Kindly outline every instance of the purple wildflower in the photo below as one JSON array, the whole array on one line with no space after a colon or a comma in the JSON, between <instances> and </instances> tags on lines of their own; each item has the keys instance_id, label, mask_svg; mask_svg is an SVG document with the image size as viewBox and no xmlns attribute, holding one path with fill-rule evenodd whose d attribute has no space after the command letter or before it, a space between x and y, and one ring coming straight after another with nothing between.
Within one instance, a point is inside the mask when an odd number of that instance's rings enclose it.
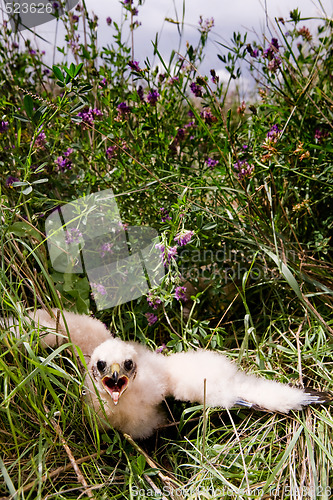
<instances>
[{"instance_id":1,"label":"purple wildflower","mask_svg":"<svg viewBox=\"0 0 333 500\"><path fill-rule=\"evenodd\" d=\"M96 108L92 108L94 109L91 109L91 112L94 117L98 116L102 116L103 114L104 113L100 110Z\"/></svg>"},{"instance_id":2,"label":"purple wildflower","mask_svg":"<svg viewBox=\"0 0 333 500\"><path fill-rule=\"evenodd\" d=\"M106 19L106 22L108 26L110 26L112 22L111 16L110 18L109 15Z\"/></svg>"},{"instance_id":3,"label":"purple wildflower","mask_svg":"<svg viewBox=\"0 0 333 500\"><path fill-rule=\"evenodd\" d=\"M68 45L72 50L74 54L78 52L80 47L79 44L79 40L80 36L79 34L75 36L73 36L73 38L69 40Z\"/></svg>"},{"instance_id":4,"label":"purple wildflower","mask_svg":"<svg viewBox=\"0 0 333 500\"><path fill-rule=\"evenodd\" d=\"M46 134L41 129L41 131L37 136L35 140L35 146L38 148L43 148L46 141Z\"/></svg>"},{"instance_id":5,"label":"purple wildflower","mask_svg":"<svg viewBox=\"0 0 333 500\"><path fill-rule=\"evenodd\" d=\"M212 124L212 123L217 121L217 119L212 113L210 108L205 108L202 112L201 110L200 116L202 117L206 124Z\"/></svg>"},{"instance_id":6,"label":"purple wildflower","mask_svg":"<svg viewBox=\"0 0 333 500\"><path fill-rule=\"evenodd\" d=\"M267 134L267 139L271 142L277 142L279 135L281 131L278 127L277 124L274 124L271 128Z\"/></svg>"},{"instance_id":7,"label":"purple wildflower","mask_svg":"<svg viewBox=\"0 0 333 500\"><path fill-rule=\"evenodd\" d=\"M151 326L155 324L158 319L158 317L152 313L146 313L145 315L147 319L149 327L150 326Z\"/></svg>"},{"instance_id":8,"label":"purple wildflower","mask_svg":"<svg viewBox=\"0 0 333 500\"><path fill-rule=\"evenodd\" d=\"M179 78L178 76L174 76L169 79L169 84L173 85L174 84L177 82L179 82Z\"/></svg>"},{"instance_id":9,"label":"purple wildflower","mask_svg":"<svg viewBox=\"0 0 333 500\"><path fill-rule=\"evenodd\" d=\"M194 82L193 81L190 85L190 88L193 93L196 97L202 97L202 87L196 83Z\"/></svg>"},{"instance_id":10,"label":"purple wildflower","mask_svg":"<svg viewBox=\"0 0 333 500\"><path fill-rule=\"evenodd\" d=\"M3 121L3 119L0 123L0 133L3 133L7 131L8 129L9 123L7 121Z\"/></svg>"},{"instance_id":11,"label":"purple wildflower","mask_svg":"<svg viewBox=\"0 0 333 500\"><path fill-rule=\"evenodd\" d=\"M132 30L133 30L139 27L139 25L140 27L142 23L137 21L134 21L136 22L130 24L131 31Z\"/></svg>"},{"instance_id":12,"label":"purple wildflower","mask_svg":"<svg viewBox=\"0 0 333 500\"><path fill-rule=\"evenodd\" d=\"M155 352L158 353L163 353L163 352L168 350L167 346L165 346L167 345L163 343L161 346L162 347L157 348Z\"/></svg>"},{"instance_id":13,"label":"purple wildflower","mask_svg":"<svg viewBox=\"0 0 333 500\"><path fill-rule=\"evenodd\" d=\"M137 91L138 96L141 101L144 101L144 93L143 88L141 85L137 88L136 92Z\"/></svg>"},{"instance_id":14,"label":"purple wildflower","mask_svg":"<svg viewBox=\"0 0 333 500\"><path fill-rule=\"evenodd\" d=\"M186 132L184 128L179 128L177 131L176 135L173 139L172 143L170 145L170 149L175 152L177 151L177 146L178 146L180 142L184 140L186 135ZM186 125L185 126L186 128Z\"/></svg>"},{"instance_id":15,"label":"purple wildflower","mask_svg":"<svg viewBox=\"0 0 333 500\"><path fill-rule=\"evenodd\" d=\"M58 156L55 162L58 168L58 170L64 172L71 169L72 167L72 162L67 158L62 156Z\"/></svg>"},{"instance_id":16,"label":"purple wildflower","mask_svg":"<svg viewBox=\"0 0 333 500\"><path fill-rule=\"evenodd\" d=\"M155 245L155 248L159 249L164 255L165 249L165 245L161 244L163 243L159 243Z\"/></svg>"},{"instance_id":17,"label":"purple wildflower","mask_svg":"<svg viewBox=\"0 0 333 500\"><path fill-rule=\"evenodd\" d=\"M246 177L250 177L252 174L254 170L254 166L249 164L246 160L238 160L234 165L234 169L239 172L238 173L238 180L242 180Z\"/></svg>"},{"instance_id":18,"label":"purple wildflower","mask_svg":"<svg viewBox=\"0 0 333 500\"><path fill-rule=\"evenodd\" d=\"M67 229L66 231L65 242L68 244L74 243L77 244L81 241L82 234L81 231L76 228L72 228L68 231Z\"/></svg>"},{"instance_id":19,"label":"purple wildflower","mask_svg":"<svg viewBox=\"0 0 333 500\"><path fill-rule=\"evenodd\" d=\"M13 183L17 182L20 180L17 178L12 176L8 176L5 182L5 183L7 187L11 187L11 188L13 187Z\"/></svg>"},{"instance_id":20,"label":"purple wildflower","mask_svg":"<svg viewBox=\"0 0 333 500\"><path fill-rule=\"evenodd\" d=\"M73 153L73 150L70 146L63 154L63 156L68 157L69 157L69 155Z\"/></svg>"},{"instance_id":21,"label":"purple wildflower","mask_svg":"<svg viewBox=\"0 0 333 500\"><path fill-rule=\"evenodd\" d=\"M126 102L120 102L122 103L118 104L117 109L118 109L123 112L126 113L132 109L128 106L127 106Z\"/></svg>"},{"instance_id":22,"label":"purple wildflower","mask_svg":"<svg viewBox=\"0 0 333 500\"><path fill-rule=\"evenodd\" d=\"M194 232L190 230L185 230L183 229L176 235L174 239L180 246L184 246L190 242Z\"/></svg>"},{"instance_id":23,"label":"purple wildflower","mask_svg":"<svg viewBox=\"0 0 333 500\"><path fill-rule=\"evenodd\" d=\"M175 246L168 248L167 257L167 258L170 263L171 258L174 258L177 254L177 247Z\"/></svg>"},{"instance_id":24,"label":"purple wildflower","mask_svg":"<svg viewBox=\"0 0 333 500\"><path fill-rule=\"evenodd\" d=\"M184 302L187 300L186 293L187 290L185 286L180 286L176 287L174 296L178 301L182 301Z\"/></svg>"},{"instance_id":25,"label":"purple wildflower","mask_svg":"<svg viewBox=\"0 0 333 500\"><path fill-rule=\"evenodd\" d=\"M105 288L102 284L91 282L93 283L90 283L92 290L92 295L94 298L95 299L97 298L98 294L103 296L107 294L107 292Z\"/></svg>"},{"instance_id":26,"label":"purple wildflower","mask_svg":"<svg viewBox=\"0 0 333 500\"><path fill-rule=\"evenodd\" d=\"M72 20L75 24L76 23L79 21L79 17L78 16L74 14L73 16L72 14Z\"/></svg>"},{"instance_id":27,"label":"purple wildflower","mask_svg":"<svg viewBox=\"0 0 333 500\"><path fill-rule=\"evenodd\" d=\"M161 304L161 300L159 297L155 296L150 292L148 293L147 299L149 306L156 310L157 309L159 304Z\"/></svg>"},{"instance_id":28,"label":"purple wildflower","mask_svg":"<svg viewBox=\"0 0 333 500\"><path fill-rule=\"evenodd\" d=\"M128 65L133 71L140 72L142 71L139 65L139 62L134 60L132 60L128 62Z\"/></svg>"},{"instance_id":29,"label":"purple wildflower","mask_svg":"<svg viewBox=\"0 0 333 500\"><path fill-rule=\"evenodd\" d=\"M268 62L268 66L267 64L268 69L274 73L278 70L282 62L280 58L276 57L274 58Z\"/></svg>"},{"instance_id":30,"label":"purple wildflower","mask_svg":"<svg viewBox=\"0 0 333 500\"><path fill-rule=\"evenodd\" d=\"M276 38L272 38L272 39L269 46L264 52L264 57L270 60L271 59L279 52L279 47L280 47L277 39Z\"/></svg>"},{"instance_id":31,"label":"purple wildflower","mask_svg":"<svg viewBox=\"0 0 333 500\"><path fill-rule=\"evenodd\" d=\"M109 242L102 244L99 251L100 253L101 258L103 258L108 254L112 254L113 252L112 247L113 247L112 243L107 243Z\"/></svg>"},{"instance_id":32,"label":"purple wildflower","mask_svg":"<svg viewBox=\"0 0 333 500\"><path fill-rule=\"evenodd\" d=\"M211 78L212 82L216 84L218 84L219 80L219 76L217 76L216 71L213 69L210 70Z\"/></svg>"},{"instance_id":33,"label":"purple wildflower","mask_svg":"<svg viewBox=\"0 0 333 500\"><path fill-rule=\"evenodd\" d=\"M156 246L154 247L158 249L161 251L161 256L164 267L165 266L166 268L171 261L177 254L177 248L176 246L170 247L165 247L162 243L154 245Z\"/></svg>"},{"instance_id":34,"label":"purple wildflower","mask_svg":"<svg viewBox=\"0 0 333 500\"><path fill-rule=\"evenodd\" d=\"M206 159L205 162L212 170L219 162L218 160L214 160L214 159L209 157L209 158Z\"/></svg>"},{"instance_id":35,"label":"purple wildflower","mask_svg":"<svg viewBox=\"0 0 333 500\"><path fill-rule=\"evenodd\" d=\"M269 63L268 64L268 69L273 72L274 72L278 69L281 64L281 60L278 56L279 52L279 46L278 41L276 38L272 38L272 39L269 46L263 53L264 58L268 59Z\"/></svg>"},{"instance_id":36,"label":"purple wildflower","mask_svg":"<svg viewBox=\"0 0 333 500\"><path fill-rule=\"evenodd\" d=\"M259 50L257 49L253 49L251 45L252 44L248 44L246 48L247 52L249 53L251 57L256 58L257 58L259 54Z\"/></svg>"},{"instance_id":37,"label":"purple wildflower","mask_svg":"<svg viewBox=\"0 0 333 500\"><path fill-rule=\"evenodd\" d=\"M147 96L147 101L148 101L150 105L155 106L160 95L155 89L151 89L153 90L150 90Z\"/></svg>"},{"instance_id":38,"label":"purple wildflower","mask_svg":"<svg viewBox=\"0 0 333 500\"><path fill-rule=\"evenodd\" d=\"M185 137L185 130L183 128L179 128L177 131L177 132L176 136L177 140L183 140Z\"/></svg>"},{"instance_id":39,"label":"purple wildflower","mask_svg":"<svg viewBox=\"0 0 333 500\"><path fill-rule=\"evenodd\" d=\"M161 214L161 220L162 222L166 222L167 220L171 220L171 218L167 210L163 207L160 208Z\"/></svg>"},{"instance_id":40,"label":"purple wildflower","mask_svg":"<svg viewBox=\"0 0 333 500\"><path fill-rule=\"evenodd\" d=\"M192 121L190 122L186 124L185 123L185 128L189 128L193 127L196 128L197 126L194 121Z\"/></svg>"},{"instance_id":41,"label":"purple wildflower","mask_svg":"<svg viewBox=\"0 0 333 500\"><path fill-rule=\"evenodd\" d=\"M109 146L106 151L106 156L109 160L110 159L116 156L119 151L120 150L124 150L128 149L127 145L125 141L121 141L121 142L112 146Z\"/></svg>"},{"instance_id":42,"label":"purple wildflower","mask_svg":"<svg viewBox=\"0 0 333 500\"><path fill-rule=\"evenodd\" d=\"M118 146L111 146L107 148L106 153L107 158L110 159L114 157L116 153L117 147Z\"/></svg>"},{"instance_id":43,"label":"purple wildflower","mask_svg":"<svg viewBox=\"0 0 333 500\"><path fill-rule=\"evenodd\" d=\"M56 161L55 162L58 168L58 170L64 172L71 169L72 167L72 162L69 158L69 156L73 151L73 149L72 148L68 148L61 156L57 157Z\"/></svg>"},{"instance_id":44,"label":"purple wildflower","mask_svg":"<svg viewBox=\"0 0 333 500\"><path fill-rule=\"evenodd\" d=\"M201 15L199 19L199 24L201 28L200 31L206 33L208 33L214 25L214 21L215 23L213 16L212 18L203 20L202 16Z\"/></svg>"},{"instance_id":45,"label":"purple wildflower","mask_svg":"<svg viewBox=\"0 0 333 500\"><path fill-rule=\"evenodd\" d=\"M105 77L100 81L99 86L101 88L103 88L107 86L107 81Z\"/></svg>"},{"instance_id":46,"label":"purple wildflower","mask_svg":"<svg viewBox=\"0 0 333 500\"><path fill-rule=\"evenodd\" d=\"M121 102L117 107L119 114L124 115L128 114L129 113L131 109L125 102Z\"/></svg>"},{"instance_id":47,"label":"purple wildflower","mask_svg":"<svg viewBox=\"0 0 333 500\"><path fill-rule=\"evenodd\" d=\"M77 116L82 119L83 124L92 126L96 117L98 116L102 116L103 115L102 111L101 111L96 108L92 109L92 108L87 109L89 110L79 112Z\"/></svg>"},{"instance_id":48,"label":"purple wildflower","mask_svg":"<svg viewBox=\"0 0 333 500\"><path fill-rule=\"evenodd\" d=\"M92 114L91 115L90 111L81 111L83 112L79 112L77 116L82 119L82 122L86 124L92 125L94 120Z\"/></svg>"},{"instance_id":49,"label":"purple wildflower","mask_svg":"<svg viewBox=\"0 0 333 500\"><path fill-rule=\"evenodd\" d=\"M315 134L314 136L315 138L319 143L322 142L323 139L328 137L329 136L329 132L324 130L318 129L315 130Z\"/></svg>"},{"instance_id":50,"label":"purple wildflower","mask_svg":"<svg viewBox=\"0 0 333 500\"><path fill-rule=\"evenodd\" d=\"M128 223L123 223L122 221L118 221L118 225L120 229L121 230L122 230L126 231L128 228Z\"/></svg>"}]
</instances>

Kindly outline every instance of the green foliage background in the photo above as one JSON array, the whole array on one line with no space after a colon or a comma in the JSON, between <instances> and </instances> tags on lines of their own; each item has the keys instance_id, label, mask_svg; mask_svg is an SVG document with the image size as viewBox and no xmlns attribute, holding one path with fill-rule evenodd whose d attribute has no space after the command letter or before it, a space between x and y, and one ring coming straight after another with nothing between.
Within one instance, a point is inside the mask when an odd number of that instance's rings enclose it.
<instances>
[{"instance_id":1,"label":"green foliage background","mask_svg":"<svg viewBox=\"0 0 333 500\"><path fill-rule=\"evenodd\" d=\"M175 350L202 347L221 350L244 368L267 377L330 391L332 387L332 111L332 21L323 18L316 32L311 32L297 9L274 23L276 38L255 43L235 32L229 47L222 47L218 56L231 76L227 82L219 81L214 69L207 75L199 74L207 41L213 28L211 20L200 20L197 46L188 45L184 55L173 51L169 61L163 61L156 44L159 67L152 67L149 60L133 62L134 45L125 43L123 33L127 26L134 39L137 4L125 3L122 26L111 22L112 44L99 49L95 38L98 21L83 5L59 20L67 29L63 47L57 47L64 61L49 67L42 53L4 23L0 41L0 101L1 301L2 317L18 320L22 340L13 339L4 327L1 336L2 352L0 357L2 401L0 406L2 498L163 498L249 498L330 498L332 491L332 420L329 406L308 409L287 417L240 410L204 409L169 400L170 426L139 445L114 431L101 435L88 408L81 404L82 376L70 345L45 353L38 344L38 334L27 320L27 311L39 307L59 307L97 316L121 337ZM45 237L45 220L55 209L79 197L110 188L115 192L123 223L133 226L148 225L158 230L168 251L181 231L194 231L191 241L184 247L177 246L178 258L171 259L163 285L152 292L161 301L156 310L150 307L146 297L98 313L86 276L55 272L50 262ZM246 64L257 84L252 95L243 103L231 84L239 79ZM191 282L188 301L176 300L175 289ZM158 317L151 327L146 318L150 312ZM84 42L78 42L78 28L84 28Z\"/></svg>"}]
</instances>

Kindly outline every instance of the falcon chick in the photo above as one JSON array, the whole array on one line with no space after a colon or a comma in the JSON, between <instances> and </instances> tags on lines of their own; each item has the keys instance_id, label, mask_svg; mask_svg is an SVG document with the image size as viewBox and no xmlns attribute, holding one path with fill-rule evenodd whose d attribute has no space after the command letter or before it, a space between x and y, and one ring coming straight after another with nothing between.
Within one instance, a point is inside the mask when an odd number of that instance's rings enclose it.
<instances>
[{"instance_id":1,"label":"falcon chick","mask_svg":"<svg viewBox=\"0 0 333 500\"><path fill-rule=\"evenodd\" d=\"M292 387L244 373L238 369L236 365L220 353L200 349L192 351L164 355L151 351L146 347L136 342L126 342L113 337L102 322L88 316L53 310L54 319L45 310L39 310L32 316L37 326L48 327L48 333L42 337L42 345L51 347L68 341L68 331L71 342L78 347L88 359L85 380L87 402L91 405L100 417L102 427L106 428L110 426L130 435L135 439L146 438L165 422L165 417L161 409L161 403L165 397L173 395L174 399L204 404L204 384L206 388L206 405L213 407L230 408L237 405L287 413L292 409L300 409L306 405L328 401L330 397L325 393Z\"/></svg>"}]
</instances>

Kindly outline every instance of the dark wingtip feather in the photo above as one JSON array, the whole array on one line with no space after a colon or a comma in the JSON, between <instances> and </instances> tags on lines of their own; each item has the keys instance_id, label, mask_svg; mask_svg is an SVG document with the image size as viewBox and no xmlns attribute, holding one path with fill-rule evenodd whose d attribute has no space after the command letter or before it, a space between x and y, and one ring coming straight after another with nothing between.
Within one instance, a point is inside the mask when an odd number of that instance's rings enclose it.
<instances>
[{"instance_id":1,"label":"dark wingtip feather","mask_svg":"<svg viewBox=\"0 0 333 500\"><path fill-rule=\"evenodd\" d=\"M307 405L318 404L327 403L332 401L332 396L327 392L322 392L307 388L304 391L304 401L302 401L302 405Z\"/></svg>"},{"instance_id":2,"label":"dark wingtip feather","mask_svg":"<svg viewBox=\"0 0 333 500\"><path fill-rule=\"evenodd\" d=\"M250 402L242 399L239 399L235 401L235 406L239 406L244 407L251 408L253 407L253 403Z\"/></svg>"}]
</instances>

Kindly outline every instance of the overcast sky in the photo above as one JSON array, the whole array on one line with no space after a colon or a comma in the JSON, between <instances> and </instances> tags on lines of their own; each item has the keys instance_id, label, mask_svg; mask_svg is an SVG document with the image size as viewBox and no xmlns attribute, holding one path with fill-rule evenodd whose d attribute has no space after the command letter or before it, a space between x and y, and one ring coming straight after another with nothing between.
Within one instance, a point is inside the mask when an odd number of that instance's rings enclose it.
<instances>
[{"instance_id":1,"label":"overcast sky","mask_svg":"<svg viewBox=\"0 0 333 500\"><path fill-rule=\"evenodd\" d=\"M203 0L184 0L185 6L185 26L183 44L187 40L194 45L198 39L198 33L197 28L200 15L204 18L209 18L213 17L215 22L207 48L203 73L211 68L222 71L223 64L217 59L217 53L224 51L216 42L229 43L234 31L248 32L248 42L265 33L268 39L274 34L274 17L288 18L290 10L298 7L303 17L333 17L333 0ZM159 48L164 58L168 58L171 50L178 48L179 37L176 25L165 21L165 17L182 19L183 0L145 0L144 5L140 7L137 18L142 24L134 33L135 59L142 62L146 57L157 64L158 60L153 61L152 41L159 33ZM122 7L119 0L86 0L88 11L92 11L99 16L98 33L99 44L104 45L112 42L113 28L106 24L106 19L109 15L113 20L119 23L122 17ZM35 29L37 33L53 42L56 25L56 21L52 21ZM60 26L57 38L58 44L63 45L63 38L64 34ZM302 25L311 26L311 21L303 20ZM267 19L270 19L270 32L267 26ZM48 52L53 52L49 44ZM23 36L28 32L22 31ZM138 2L134 0L134 5Z\"/></svg>"},{"instance_id":2,"label":"overcast sky","mask_svg":"<svg viewBox=\"0 0 333 500\"><path fill-rule=\"evenodd\" d=\"M224 0L187 0L185 4L185 31L184 42L195 43L198 39L198 33L197 28L200 15L206 18L214 18L215 23L209 39L205 60L204 68L214 68L218 71L223 65L217 58L217 52L223 53L223 48L216 42L221 42L230 45L230 40L234 31L243 33L248 32L248 42L259 37L260 41L264 32L270 39L275 31L274 17L281 17L288 18L291 10L298 7L303 17L319 17L325 16L333 17L333 0L323 0L319 2L315 0L265 0ZM159 33L159 45L164 57L168 57L171 50L176 48L179 40L176 25L163 21L167 17L176 18L174 11L178 11L178 18L182 17L183 0L146 0L144 6L140 8L138 18L143 24L135 33L136 57L141 60L151 52L151 40L154 40L157 32ZM103 0L95 0L97 14L99 2L103 3ZM108 13L112 18L112 8L108 8ZM109 5L114 5L116 0L113 0ZM311 21L303 21L307 26ZM93 3L93 0L87 1Z\"/></svg>"},{"instance_id":3,"label":"overcast sky","mask_svg":"<svg viewBox=\"0 0 333 500\"><path fill-rule=\"evenodd\" d=\"M288 18L290 10L298 7L303 17L322 16L324 12L317 0L265 0L227 0L187 0L185 4L186 8L185 12L186 32L187 37L191 38L195 35L200 15L206 18L214 17L215 23L212 39L219 40L224 39L228 41L234 31L254 31L261 35L263 29L267 31L265 10L269 19L274 20L274 16ZM177 10L179 19L182 15L183 0L146 0L144 6L140 7L138 19L142 22L142 26L135 34L139 50L155 38L156 32L162 33L161 38L162 46L167 46L170 40L177 39L177 27L163 20L167 17L175 18L175 10ZM320 3L328 16L333 17L333 0L324 0ZM95 10L99 15L99 5L108 5L102 0L95 0ZM109 4L111 6L107 9L108 15L113 16L112 7L116 4L116 0L112 0ZM93 5L94 0L87 0L87 5ZM106 10L102 8L100 12L105 14Z\"/></svg>"}]
</instances>

